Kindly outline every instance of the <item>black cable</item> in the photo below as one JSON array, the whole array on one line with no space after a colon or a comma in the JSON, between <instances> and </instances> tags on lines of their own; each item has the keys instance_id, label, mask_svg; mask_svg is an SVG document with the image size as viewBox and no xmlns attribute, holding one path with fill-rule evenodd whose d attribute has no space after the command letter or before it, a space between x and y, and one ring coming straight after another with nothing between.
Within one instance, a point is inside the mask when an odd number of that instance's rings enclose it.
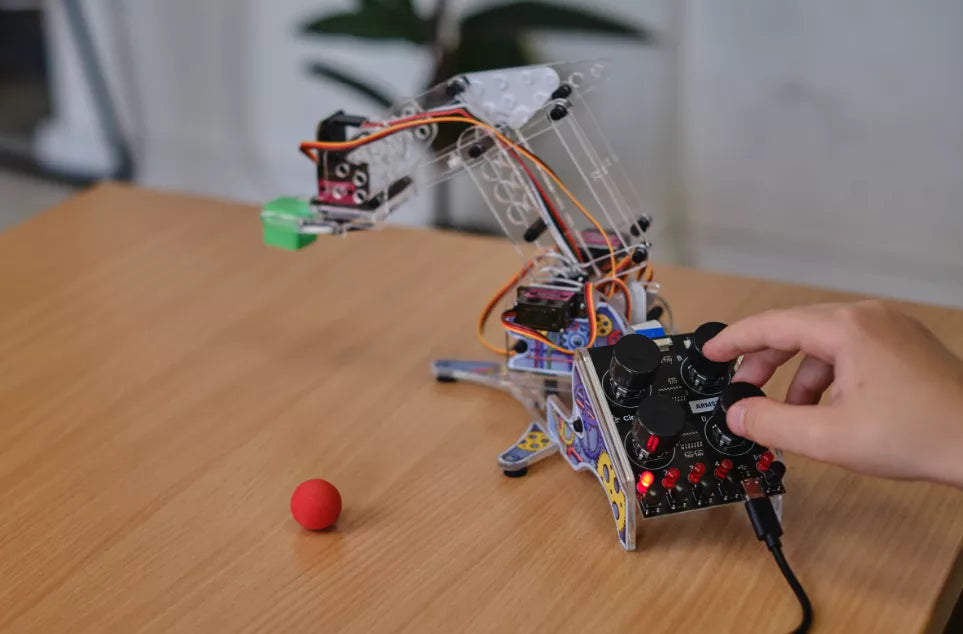
<instances>
[{"instance_id":1,"label":"black cable","mask_svg":"<svg viewBox=\"0 0 963 634\"><path fill-rule=\"evenodd\" d=\"M811 603L804 589L800 583L786 560L782 551L781 546L770 547L770 551L777 565L799 601L803 614L801 622L793 632L795 634L802 634L808 631L812 624L813 612Z\"/></svg>"},{"instance_id":2,"label":"black cable","mask_svg":"<svg viewBox=\"0 0 963 634\"><path fill-rule=\"evenodd\" d=\"M781 572L794 593L802 610L802 619L799 625L793 630L793 634L803 634L809 630L813 621L813 609L807 594L786 560L781 548L780 538L782 534L782 528L771 501L765 494L758 478L750 478L741 482L746 497L745 506L758 540L765 542Z\"/></svg>"}]
</instances>

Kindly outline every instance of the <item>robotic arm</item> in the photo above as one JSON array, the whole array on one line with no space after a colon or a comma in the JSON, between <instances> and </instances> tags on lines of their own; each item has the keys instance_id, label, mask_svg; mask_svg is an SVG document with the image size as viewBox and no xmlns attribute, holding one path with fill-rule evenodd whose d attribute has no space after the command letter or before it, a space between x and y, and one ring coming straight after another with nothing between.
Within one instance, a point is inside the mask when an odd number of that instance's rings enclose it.
<instances>
[{"instance_id":1,"label":"robotic arm","mask_svg":"<svg viewBox=\"0 0 963 634\"><path fill-rule=\"evenodd\" d=\"M317 194L309 198L280 198L266 204L261 213L266 244L296 250L313 242L318 234L339 234L376 228L420 186L426 187L466 171L525 265L517 276L491 301L480 323L510 289L519 287L515 307L503 315L503 327L512 334L540 341L555 351L570 355L575 348L552 338L580 317L596 322L594 295L622 316L626 326L652 318L654 305L660 301L648 260L650 245L644 236L652 219L643 211L629 180L602 133L588 101L607 73L604 63L593 62L522 67L459 75L393 107L381 117L370 118L338 112L320 122L315 141L302 142L300 150L317 165ZM457 130L456 142L437 152L431 151L442 125ZM485 345L505 355L510 350ZM552 156L552 167L541 156ZM429 174L419 182L415 174ZM593 343L598 333L588 333Z\"/></svg>"}]
</instances>

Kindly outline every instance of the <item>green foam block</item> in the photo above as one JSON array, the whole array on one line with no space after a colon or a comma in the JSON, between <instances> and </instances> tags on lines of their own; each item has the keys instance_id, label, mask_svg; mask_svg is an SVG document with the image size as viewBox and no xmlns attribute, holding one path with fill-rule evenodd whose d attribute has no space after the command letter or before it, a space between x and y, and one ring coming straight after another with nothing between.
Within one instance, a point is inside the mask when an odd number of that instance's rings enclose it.
<instances>
[{"instance_id":1,"label":"green foam block","mask_svg":"<svg viewBox=\"0 0 963 634\"><path fill-rule=\"evenodd\" d=\"M309 218L315 215L311 209L308 201L293 197L282 197L273 200L264 205L261 214L263 233L262 233L264 244L288 250L298 250L316 241L317 235L299 233L299 221L303 218Z\"/></svg>"}]
</instances>

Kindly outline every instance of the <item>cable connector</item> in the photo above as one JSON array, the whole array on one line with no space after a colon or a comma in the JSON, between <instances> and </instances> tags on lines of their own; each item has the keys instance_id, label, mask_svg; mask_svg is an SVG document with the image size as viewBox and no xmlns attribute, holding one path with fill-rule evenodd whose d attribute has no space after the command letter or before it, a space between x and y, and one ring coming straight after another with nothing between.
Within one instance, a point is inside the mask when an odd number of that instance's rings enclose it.
<instances>
[{"instance_id":1,"label":"cable connector","mask_svg":"<svg viewBox=\"0 0 963 634\"><path fill-rule=\"evenodd\" d=\"M745 506L757 537L760 541L764 541L770 549L780 546L780 538L783 534L780 522L771 501L764 492L759 478L749 478L742 480L741 485L745 494Z\"/></svg>"},{"instance_id":2,"label":"cable connector","mask_svg":"<svg viewBox=\"0 0 963 634\"><path fill-rule=\"evenodd\" d=\"M798 600L802 611L802 619L798 627L793 630L793 634L801 634L807 632L812 624L813 612L811 603L802 586L791 569L782 552L780 538L783 533L781 524L771 501L764 491L759 478L747 478L740 482L745 495L745 506L758 540L765 542L778 566Z\"/></svg>"}]
</instances>

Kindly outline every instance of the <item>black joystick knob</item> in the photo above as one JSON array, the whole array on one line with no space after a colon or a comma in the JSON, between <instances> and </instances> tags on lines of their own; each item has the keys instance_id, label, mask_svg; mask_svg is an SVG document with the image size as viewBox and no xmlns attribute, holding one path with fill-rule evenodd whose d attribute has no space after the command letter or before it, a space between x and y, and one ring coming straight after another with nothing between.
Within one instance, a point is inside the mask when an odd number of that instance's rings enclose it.
<instances>
[{"instance_id":1,"label":"black joystick knob","mask_svg":"<svg viewBox=\"0 0 963 634\"><path fill-rule=\"evenodd\" d=\"M642 401L637 409L633 429L633 434L642 453L647 457L665 454L672 451L682 435L685 421L685 413L681 405L668 397L661 395L654 395Z\"/></svg>"},{"instance_id":2,"label":"black joystick knob","mask_svg":"<svg viewBox=\"0 0 963 634\"><path fill-rule=\"evenodd\" d=\"M661 353L657 344L646 336L635 334L623 336L615 345L607 375L606 386L610 397L619 404L628 405L640 398L643 390L649 387L661 361Z\"/></svg>"},{"instance_id":3,"label":"black joystick knob","mask_svg":"<svg viewBox=\"0 0 963 634\"><path fill-rule=\"evenodd\" d=\"M728 426L726 421L727 413L731 406L737 402L746 398L765 396L764 392L758 387L752 384L744 382L734 382L725 387L722 391L710 419L709 431L713 439L719 447L724 449L742 444L748 441L744 438L733 433Z\"/></svg>"},{"instance_id":4,"label":"black joystick knob","mask_svg":"<svg viewBox=\"0 0 963 634\"><path fill-rule=\"evenodd\" d=\"M780 461L775 461L770 464L768 469L764 473L764 478L768 486L774 488L778 487L781 483L786 471L786 467L784 463Z\"/></svg>"},{"instance_id":5,"label":"black joystick knob","mask_svg":"<svg viewBox=\"0 0 963 634\"><path fill-rule=\"evenodd\" d=\"M717 387L729 379L729 374L732 369L732 361L719 362L708 359L702 354L702 347L711 339L721 332L727 326L717 321L711 321L700 325L692 335L692 345L690 345L687 358L689 362L690 378L694 387Z\"/></svg>"}]
</instances>

